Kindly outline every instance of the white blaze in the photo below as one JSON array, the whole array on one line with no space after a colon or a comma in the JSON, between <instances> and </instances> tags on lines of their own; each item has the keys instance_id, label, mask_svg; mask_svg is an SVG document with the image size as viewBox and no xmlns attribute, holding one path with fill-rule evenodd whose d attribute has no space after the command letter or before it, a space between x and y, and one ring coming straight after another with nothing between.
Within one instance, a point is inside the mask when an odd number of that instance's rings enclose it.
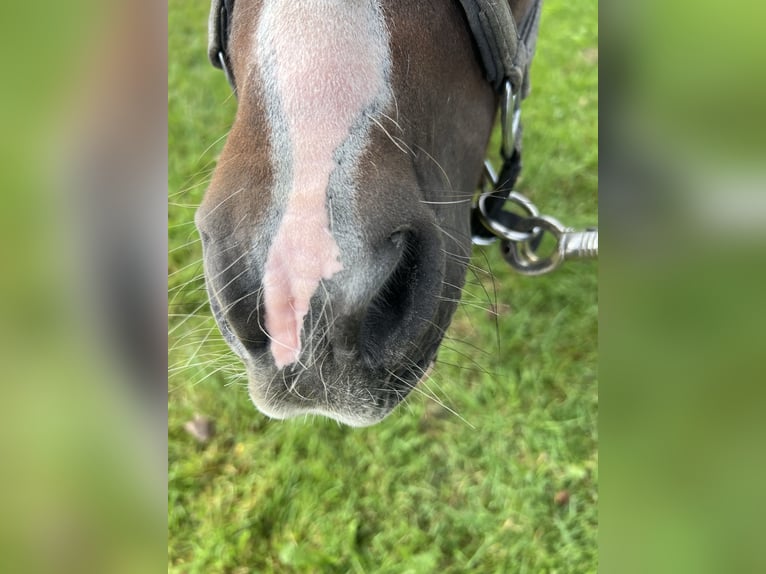
<instances>
[{"instance_id":1,"label":"white blaze","mask_svg":"<svg viewBox=\"0 0 766 574\"><path fill-rule=\"evenodd\" d=\"M385 24L377 2L373 0L266 0L256 40L258 62L267 98L278 105L268 105L272 139L288 138L272 149L289 149L291 162L275 157L277 189L287 189L284 213L267 255L264 276L265 326L271 338L271 351L276 364L280 368L297 361L301 348L301 330L312 298L322 279L329 279L343 268L340 250L331 230L327 206L327 192L330 176L335 166L334 153L356 129L362 130L369 121L359 122L374 104L383 101L388 91L387 74L390 64ZM278 184L287 178L289 182L285 187Z\"/></svg>"}]
</instances>

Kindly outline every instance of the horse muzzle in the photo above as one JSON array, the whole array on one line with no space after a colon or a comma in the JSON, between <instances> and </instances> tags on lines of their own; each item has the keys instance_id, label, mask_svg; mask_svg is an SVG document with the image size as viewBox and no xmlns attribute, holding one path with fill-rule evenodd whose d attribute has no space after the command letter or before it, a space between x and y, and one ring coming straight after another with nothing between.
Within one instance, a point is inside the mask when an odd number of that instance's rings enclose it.
<instances>
[{"instance_id":1,"label":"horse muzzle","mask_svg":"<svg viewBox=\"0 0 766 574\"><path fill-rule=\"evenodd\" d=\"M263 223L255 228L256 240L233 228L238 219L218 212L207 219L204 204L197 218L203 245L206 280L211 309L225 340L246 365L250 394L255 405L268 416L283 419L305 414L321 414L353 426L366 426L380 421L414 389L432 363L459 296L459 278L446 279L448 263L442 237L430 211L412 205L416 216L381 226L379 221L369 221L366 228L339 226L335 234L340 248L340 269L328 279L322 278L302 313L267 303L268 242L274 238ZM299 320L293 340L278 334L286 322ZM290 269L290 258L279 262L300 279L301 269ZM291 290L292 284L281 284L275 288ZM287 297L287 306L295 304Z\"/></svg>"}]
</instances>

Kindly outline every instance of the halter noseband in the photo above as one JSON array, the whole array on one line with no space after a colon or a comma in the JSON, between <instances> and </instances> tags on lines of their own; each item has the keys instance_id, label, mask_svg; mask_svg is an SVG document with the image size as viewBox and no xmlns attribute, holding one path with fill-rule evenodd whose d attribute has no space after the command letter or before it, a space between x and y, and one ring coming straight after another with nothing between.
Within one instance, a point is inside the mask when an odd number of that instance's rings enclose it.
<instances>
[{"instance_id":1,"label":"halter noseband","mask_svg":"<svg viewBox=\"0 0 766 574\"><path fill-rule=\"evenodd\" d=\"M497 234L491 227L490 222L496 222L508 229L516 229L522 217L502 209L521 171L521 147L520 102L529 92L529 66L534 54L542 0L533 0L526 14L519 23L515 21L508 0L459 0L464 12L484 68L486 79L500 96L502 135L501 157L503 161L499 176L495 176L488 164L484 179L492 188L482 193L471 212L471 230L474 243L487 244L495 241ZM230 30L230 20L235 0L212 0L209 22L208 56L213 66L223 70L232 88L236 93L236 84L227 50Z\"/></svg>"}]
</instances>

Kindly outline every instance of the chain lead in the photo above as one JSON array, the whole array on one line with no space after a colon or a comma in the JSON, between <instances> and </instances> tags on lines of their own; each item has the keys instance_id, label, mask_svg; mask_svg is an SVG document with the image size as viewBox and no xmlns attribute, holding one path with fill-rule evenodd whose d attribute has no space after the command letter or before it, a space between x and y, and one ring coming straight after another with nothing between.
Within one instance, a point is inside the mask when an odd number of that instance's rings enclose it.
<instances>
[{"instance_id":1,"label":"chain lead","mask_svg":"<svg viewBox=\"0 0 766 574\"><path fill-rule=\"evenodd\" d=\"M502 240L501 245L501 251L505 259L514 269L523 274L533 276L544 274L554 270L560 266L564 261L574 259L595 259L598 255L598 228L590 228L583 230L577 230L563 226L558 220L549 216L537 216L528 218L527 222L529 226L551 234L556 242L554 249L548 256L539 255L529 240L523 241Z\"/></svg>"}]
</instances>

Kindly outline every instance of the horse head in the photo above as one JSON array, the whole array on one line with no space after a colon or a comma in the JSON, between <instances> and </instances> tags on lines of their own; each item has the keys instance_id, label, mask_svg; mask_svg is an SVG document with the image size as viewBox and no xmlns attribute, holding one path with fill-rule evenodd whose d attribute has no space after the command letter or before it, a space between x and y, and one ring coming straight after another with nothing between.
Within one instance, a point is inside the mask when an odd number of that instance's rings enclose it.
<instances>
[{"instance_id":1,"label":"horse head","mask_svg":"<svg viewBox=\"0 0 766 574\"><path fill-rule=\"evenodd\" d=\"M489 83L463 7L458 1L360 0L215 0L211 17L211 57L228 75L238 98L237 113L195 222L202 238L207 290L213 314L226 340L246 366L251 398L260 410L276 419L316 412L357 427L380 421L400 402L428 371L459 300L471 251L470 210L497 107L497 90Z\"/></svg>"}]
</instances>

